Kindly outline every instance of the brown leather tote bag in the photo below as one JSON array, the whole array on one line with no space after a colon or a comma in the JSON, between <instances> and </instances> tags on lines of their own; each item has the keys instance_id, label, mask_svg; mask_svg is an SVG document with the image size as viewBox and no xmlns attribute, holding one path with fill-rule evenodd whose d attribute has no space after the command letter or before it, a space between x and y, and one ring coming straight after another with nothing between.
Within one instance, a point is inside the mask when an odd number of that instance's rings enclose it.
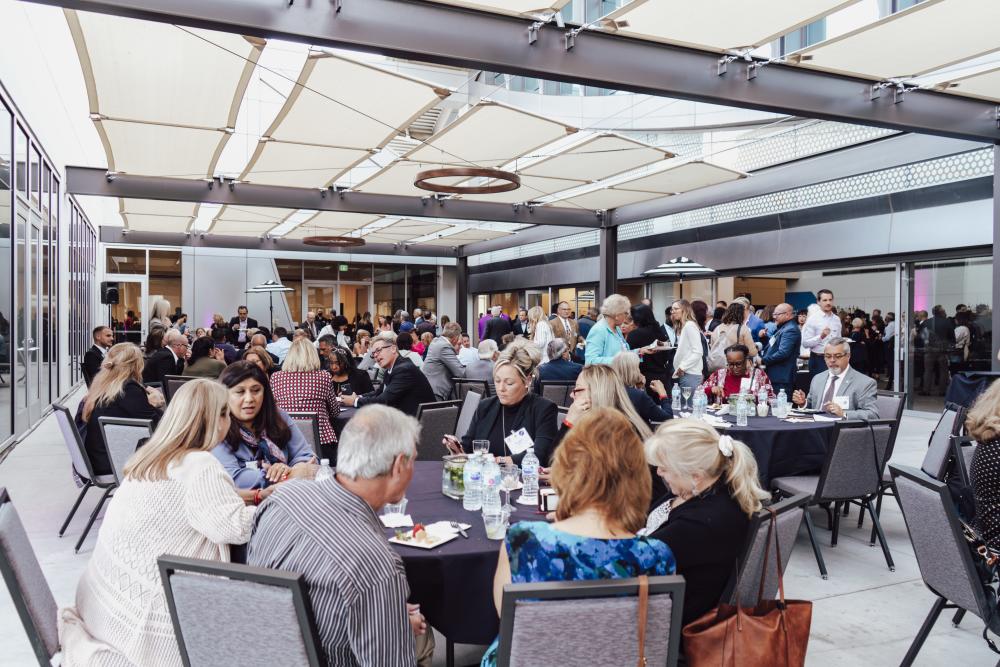
<instances>
[{"instance_id":1,"label":"brown leather tote bag","mask_svg":"<svg viewBox=\"0 0 1000 667\"><path fill-rule=\"evenodd\" d=\"M758 596L758 604L751 608L723 604L684 627L682 633L687 664L691 667L804 667L811 623L812 605L811 601L785 600L782 577L779 569L779 600L761 600L768 565L769 547L765 554ZM768 531L768 544L774 540L776 554L780 564L780 547L777 540L776 516L772 510Z\"/></svg>"}]
</instances>

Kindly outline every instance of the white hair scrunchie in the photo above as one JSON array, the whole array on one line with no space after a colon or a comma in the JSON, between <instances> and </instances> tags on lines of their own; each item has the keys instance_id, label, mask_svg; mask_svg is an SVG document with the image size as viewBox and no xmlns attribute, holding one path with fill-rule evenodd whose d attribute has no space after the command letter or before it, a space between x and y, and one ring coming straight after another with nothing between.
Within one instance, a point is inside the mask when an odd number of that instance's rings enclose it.
<instances>
[{"instance_id":1,"label":"white hair scrunchie","mask_svg":"<svg viewBox=\"0 0 1000 667\"><path fill-rule=\"evenodd\" d=\"M720 451L725 457L730 458L732 457L734 450L734 443L732 437L726 434L722 434L719 439L718 446Z\"/></svg>"}]
</instances>

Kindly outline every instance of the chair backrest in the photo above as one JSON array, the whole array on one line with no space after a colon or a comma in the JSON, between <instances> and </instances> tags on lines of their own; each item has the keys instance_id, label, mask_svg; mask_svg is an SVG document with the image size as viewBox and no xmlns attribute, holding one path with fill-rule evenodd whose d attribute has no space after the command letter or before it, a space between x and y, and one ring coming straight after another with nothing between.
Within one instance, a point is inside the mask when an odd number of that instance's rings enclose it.
<instances>
[{"instance_id":1,"label":"chair backrest","mask_svg":"<svg viewBox=\"0 0 1000 667\"><path fill-rule=\"evenodd\" d=\"M775 599L778 588L778 574L784 572L794 547L806 505L811 499L810 494L798 494L771 506L776 516L777 539L781 557L779 564L773 538L768 540L770 514L767 507L756 513L749 526L745 545L739 560L739 576L731 582L721 599L722 602L747 607L756 606L765 559L767 555L767 571L764 577L763 599Z\"/></svg>"},{"instance_id":2,"label":"chair backrest","mask_svg":"<svg viewBox=\"0 0 1000 667\"><path fill-rule=\"evenodd\" d=\"M558 381L548 380L539 382L541 396L555 403L558 406L564 406L568 407L572 402L572 390L575 385L575 381Z\"/></svg>"},{"instance_id":3,"label":"chair backrest","mask_svg":"<svg viewBox=\"0 0 1000 667\"><path fill-rule=\"evenodd\" d=\"M984 619L989 615L988 602L974 564L971 550L961 533L959 518L947 485L914 468L890 464L889 469L923 581L936 594ZM1000 625L1000 615L994 614L990 625L994 633Z\"/></svg>"},{"instance_id":4,"label":"chair backrest","mask_svg":"<svg viewBox=\"0 0 1000 667\"><path fill-rule=\"evenodd\" d=\"M417 449L417 460L429 460L440 461L442 456L447 453L442 444L443 435L454 434L461 438L463 434L455 434L455 428L463 401L459 400L445 401L419 404L417 412L417 418L421 426L420 438Z\"/></svg>"},{"instance_id":5,"label":"chair backrest","mask_svg":"<svg viewBox=\"0 0 1000 667\"><path fill-rule=\"evenodd\" d=\"M95 476L93 468L82 437L70 412L66 406L53 402L52 406L55 417L70 455L73 467L78 475L87 479L93 480Z\"/></svg>"},{"instance_id":6,"label":"chair backrest","mask_svg":"<svg viewBox=\"0 0 1000 667\"><path fill-rule=\"evenodd\" d=\"M558 431L562 424L568 414L569 408L562 406L558 406L557 409L556 430Z\"/></svg>"},{"instance_id":7,"label":"chair backrest","mask_svg":"<svg viewBox=\"0 0 1000 667\"><path fill-rule=\"evenodd\" d=\"M900 420L905 407L906 396L906 392L896 392L881 390L876 394L876 408L880 419L889 420Z\"/></svg>"},{"instance_id":8,"label":"chair backrest","mask_svg":"<svg viewBox=\"0 0 1000 667\"><path fill-rule=\"evenodd\" d=\"M0 571L2 575L40 665L47 667L51 664L51 659L60 649L58 634L57 616L58 608L23 526L5 488L0 487Z\"/></svg>"},{"instance_id":9,"label":"chair backrest","mask_svg":"<svg viewBox=\"0 0 1000 667\"><path fill-rule=\"evenodd\" d=\"M941 416L930 437L927 450L921 464L921 470L935 479L943 479L947 471L949 458L952 450L952 441L959 431L964 420L964 408L948 404L943 411Z\"/></svg>"},{"instance_id":10,"label":"chair backrest","mask_svg":"<svg viewBox=\"0 0 1000 667\"><path fill-rule=\"evenodd\" d=\"M318 667L325 664L325 655L319 638L307 588L302 574L236 564L168 556L158 557L158 563L177 643L185 666L272 664L297 667ZM268 632L247 632L246 609L266 609Z\"/></svg>"},{"instance_id":11,"label":"chair backrest","mask_svg":"<svg viewBox=\"0 0 1000 667\"><path fill-rule=\"evenodd\" d=\"M838 423L818 482L814 500L818 501L851 499L871 494L877 491L885 467L892 425L891 420L873 420L868 422L852 421Z\"/></svg>"},{"instance_id":12,"label":"chair backrest","mask_svg":"<svg viewBox=\"0 0 1000 667\"><path fill-rule=\"evenodd\" d=\"M152 420L109 417L99 417L98 421L116 481L120 485L124 478L124 467L128 460L135 452L144 439L150 438L153 431Z\"/></svg>"},{"instance_id":13,"label":"chair backrest","mask_svg":"<svg viewBox=\"0 0 1000 667\"><path fill-rule=\"evenodd\" d=\"M638 661L637 604L638 578L622 579L550 582L506 585L503 590L497 663L500 667L538 665L635 665ZM675 665L679 650L684 589L684 579L679 576L649 576L648 614L645 641L645 655L649 665ZM600 628L600 641L594 642L595 628Z\"/></svg>"},{"instance_id":14,"label":"chair backrest","mask_svg":"<svg viewBox=\"0 0 1000 667\"><path fill-rule=\"evenodd\" d=\"M186 382L196 379L196 377L192 376L165 375L163 389L165 401L169 403L176 391Z\"/></svg>"},{"instance_id":15,"label":"chair backrest","mask_svg":"<svg viewBox=\"0 0 1000 667\"><path fill-rule=\"evenodd\" d=\"M287 414L291 420L299 430L316 456L320 458L320 435L318 414L311 412L291 412Z\"/></svg>"},{"instance_id":16,"label":"chair backrest","mask_svg":"<svg viewBox=\"0 0 1000 667\"><path fill-rule=\"evenodd\" d=\"M460 438L466 434L471 424L479 404L483 396L475 391L469 391L466 395L462 402L461 408L455 426L455 435Z\"/></svg>"},{"instance_id":17,"label":"chair backrest","mask_svg":"<svg viewBox=\"0 0 1000 667\"><path fill-rule=\"evenodd\" d=\"M970 486L972 482L971 477L971 466L978 444L973 438L965 436L951 438L951 450L949 456L951 464L948 468L956 475L963 486ZM945 475L949 474L947 469Z\"/></svg>"},{"instance_id":18,"label":"chair backrest","mask_svg":"<svg viewBox=\"0 0 1000 667\"><path fill-rule=\"evenodd\" d=\"M487 380L483 380L459 378L452 378L455 388L456 395L459 400L463 400L469 391L474 391L485 397L490 397L492 393L490 388L490 384Z\"/></svg>"},{"instance_id":19,"label":"chair backrest","mask_svg":"<svg viewBox=\"0 0 1000 667\"><path fill-rule=\"evenodd\" d=\"M82 375L85 381L85 385L89 388L91 386L94 376L90 373L89 369L85 363L81 362L80 366Z\"/></svg>"}]
</instances>

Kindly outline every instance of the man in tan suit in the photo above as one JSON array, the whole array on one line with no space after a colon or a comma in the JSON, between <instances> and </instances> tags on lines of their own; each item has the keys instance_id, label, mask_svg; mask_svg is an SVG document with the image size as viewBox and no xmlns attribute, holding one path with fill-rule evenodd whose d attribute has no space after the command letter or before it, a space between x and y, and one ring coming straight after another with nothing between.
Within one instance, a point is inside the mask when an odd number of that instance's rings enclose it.
<instances>
[{"instance_id":1,"label":"man in tan suit","mask_svg":"<svg viewBox=\"0 0 1000 667\"><path fill-rule=\"evenodd\" d=\"M571 307L568 302L564 301L558 304L556 317L548 322L551 326L553 333L556 338L561 338L566 341L567 347L571 354L575 354L579 333L578 324L574 319L570 319Z\"/></svg>"}]
</instances>

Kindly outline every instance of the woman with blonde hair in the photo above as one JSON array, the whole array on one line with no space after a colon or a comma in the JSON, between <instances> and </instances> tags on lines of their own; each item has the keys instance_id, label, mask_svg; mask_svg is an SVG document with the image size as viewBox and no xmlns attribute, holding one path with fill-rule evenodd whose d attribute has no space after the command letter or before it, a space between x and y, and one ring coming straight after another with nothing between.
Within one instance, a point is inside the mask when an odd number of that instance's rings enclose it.
<instances>
[{"instance_id":1,"label":"woman with blonde hair","mask_svg":"<svg viewBox=\"0 0 1000 667\"><path fill-rule=\"evenodd\" d=\"M115 417L153 420L154 424L159 420L165 401L159 390L142 386L143 356L138 346L131 343L117 343L110 348L82 404L81 413L82 422L87 423L85 445L96 475L112 475L112 467L98 421L99 417Z\"/></svg>"},{"instance_id":2,"label":"woman with blonde hair","mask_svg":"<svg viewBox=\"0 0 1000 667\"><path fill-rule=\"evenodd\" d=\"M273 360L270 354L264 347L258 346L250 346L241 354L241 360L250 362L256 365L266 374L270 374L276 370Z\"/></svg>"},{"instance_id":3,"label":"woman with blonde hair","mask_svg":"<svg viewBox=\"0 0 1000 667\"><path fill-rule=\"evenodd\" d=\"M644 457L642 444L629 420L618 411L608 408L596 408L582 419L556 452L551 474L552 483L559 496L554 524L543 521L521 521L511 526L501 547L494 582L494 600L499 614L504 585L514 583L607 579L674 574L675 562L669 547L656 539L636 535L643 525L650 498L650 473ZM483 657L482 666L496 665L496 641Z\"/></svg>"},{"instance_id":4,"label":"woman with blonde hair","mask_svg":"<svg viewBox=\"0 0 1000 667\"><path fill-rule=\"evenodd\" d=\"M677 572L686 578L683 618L684 625L695 620L716 606L733 571L747 535L751 517L762 508L762 502L771 496L758 483L758 468L752 451L744 444L700 421L687 418L664 423L645 443L646 458L669 488L667 496L655 503L646 523L645 533L666 542L677 559Z\"/></svg>"},{"instance_id":5,"label":"woman with blonde hair","mask_svg":"<svg viewBox=\"0 0 1000 667\"><path fill-rule=\"evenodd\" d=\"M545 363L549 361L547 354L547 345L554 338L554 334L545 315L544 310L539 306L534 306L528 310L528 338L538 347L541 357L541 363Z\"/></svg>"},{"instance_id":6,"label":"woman with blonde hair","mask_svg":"<svg viewBox=\"0 0 1000 667\"><path fill-rule=\"evenodd\" d=\"M99 664L182 665L156 561L161 554L226 562L229 558L229 545L248 541L256 508L248 505L236 491L232 480L211 452L229 429L228 395L224 386L209 379L196 379L186 383L176 392L157 430L147 444L135 453L125 468L125 477L109 503L93 554L77 587L76 606L60 611L60 635L64 666Z\"/></svg>"},{"instance_id":7,"label":"woman with blonde hair","mask_svg":"<svg viewBox=\"0 0 1000 667\"><path fill-rule=\"evenodd\" d=\"M337 437L331 421L340 412L340 405L334 392L332 376L322 368L317 349L308 338L300 338L292 343L280 370L274 373L270 379L271 390L279 408L287 412L314 412L318 417L320 437L320 448L319 457L335 462Z\"/></svg>"},{"instance_id":8,"label":"woman with blonde hair","mask_svg":"<svg viewBox=\"0 0 1000 667\"><path fill-rule=\"evenodd\" d=\"M994 549L1000 549L1000 382L994 382L976 401L968 413L965 425L967 433L978 442L971 463L972 488L976 511L975 528L988 546Z\"/></svg>"},{"instance_id":9,"label":"woman with blonde hair","mask_svg":"<svg viewBox=\"0 0 1000 667\"><path fill-rule=\"evenodd\" d=\"M171 306L170 302L164 299L159 299L154 302L149 323L150 330L155 326L160 326L167 330L172 327L172 323L170 317Z\"/></svg>"},{"instance_id":10,"label":"woman with blonde hair","mask_svg":"<svg viewBox=\"0 0 1000 667\"><path fill-rule=\"evenodd\" d=\"M370 331L366 329L358 329L355 342L353 348L353 353L355 357L363 357L368 354L370 349L371 337L372 335Z\"/></svg>"},{"instance_id":11,"label":"woman with blonde hair","mask_svg":"<svg viewBox=\"0 0 1000 667\"><path fill-rule=\"evenodd\" d=\"M653 399L645 390L646 380L640 369L640 361L638 355L623 352L616 355L612 361L611 367L623 384L627 395L636 411L642 419L648 422L662 422L672 418L671 400L661 380L657 379L652 380L649 384L651 391L656 393L658 401Z\"/></svg>"},{"instance_id":12,"label":"woman with blonde hair","mask_svg":"<svg viewBox=\"0 0 1000 667\"><path fill-rule=\"evenodd\" d=\"M573 427L579 422L586 412L596 408L611 408L620 412L629 420L638 436L643 439L650 436L652 432L648 422L639 415L629 397L624 384L611 366L602 365L584 367L577 379L572 394L573 400L564 422L565 426Z\"/></svg>"},{"instance_id":13,"label":"woman with blonde hair","mask_svg":"<svg viewBox=\"0 0 1000 667\"><path fill-rule=\"evenodd\" d=\"M671 308L671 320L676 333L678 341L673 363L675 369L674 376L682 389L688 389L693 393L703 380L705 359L708 352L707 343L698 323L691 305L687 300L681 299L674 302Z\"/></svg>"}]
</instances>

